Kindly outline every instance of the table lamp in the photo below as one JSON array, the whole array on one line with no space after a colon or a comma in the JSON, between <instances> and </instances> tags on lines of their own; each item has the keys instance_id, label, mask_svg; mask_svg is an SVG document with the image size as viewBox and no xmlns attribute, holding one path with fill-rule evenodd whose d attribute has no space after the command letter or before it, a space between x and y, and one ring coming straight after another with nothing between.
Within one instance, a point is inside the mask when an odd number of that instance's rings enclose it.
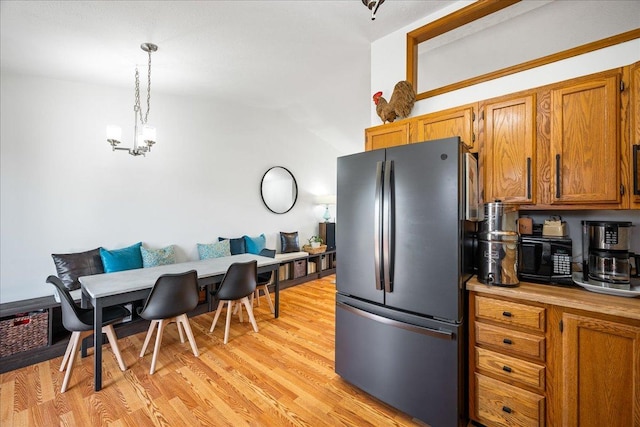
<instances>
[{"instance_id":1,"label":"table lamp","mask_svg":"<svg viewBox=\"0 0 640 427\"><path fill-rule=\"evenodd\" d=\"M329 205L335 205L336 203L336 195L321 195L316 198L316 202L321 205L325 205L325 211L323 217L325 221L325 222L329 222L331 218L330 210L329 209Z\"/></svg>"}]
</instances>

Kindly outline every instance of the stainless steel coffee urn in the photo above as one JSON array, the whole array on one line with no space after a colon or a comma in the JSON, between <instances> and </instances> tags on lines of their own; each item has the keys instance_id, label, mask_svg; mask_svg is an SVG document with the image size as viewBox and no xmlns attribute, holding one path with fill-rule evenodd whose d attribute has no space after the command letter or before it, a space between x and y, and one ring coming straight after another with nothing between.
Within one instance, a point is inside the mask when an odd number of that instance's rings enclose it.
<instances>
[{"instance_id":1,"label":"stainless steel coffee urn","mask_svg":"<svg viewBox=\"0 0 640 427\"><path fill-rule=\"evenodd\" d=\"M484 204L484 219L480 224L480 231L478 235L478 280L482 283L491 285L513 287L519 284L517 267L519 243L519 236L516 230L518 214L517 207L512 205L506 205L499 201Z\"/></svg>"},{"instance_id":2,"label":"stainless steel coffee urn","mask_svg":"<svg viewBox=\"0 0 640 427\"><path fill-rule=\"evenodd\" d=\"M583 279L590 284L598 286L626 290L630 290L630 266L629 259L631 222L603 221L582 221L583 235Z\"/></svg>"}]
</instances>

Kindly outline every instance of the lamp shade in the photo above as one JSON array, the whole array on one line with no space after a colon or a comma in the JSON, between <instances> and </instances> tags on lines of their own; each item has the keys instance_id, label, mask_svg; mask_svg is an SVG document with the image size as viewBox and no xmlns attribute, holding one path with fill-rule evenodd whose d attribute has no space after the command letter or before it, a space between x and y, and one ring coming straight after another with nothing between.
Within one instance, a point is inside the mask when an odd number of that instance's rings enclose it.
<instances>
[{"instance_id":1,"label":"lamp shade","mask_svg":"<svg viewBox=\"0 0 640 427\"><path fill-rule=\"evenodd\" d=\"M148 125L144 125L142 129L142 134L144 142L145 141L156 141L156 128L152 126Z\"/></svg>"},{"instance_id":2,"label":"lamp shade","mask_svg":"<svg viewBox=\"0 0 640 427\"><path fill-rule=\"evenodd\" d=\"M317 204L326 205L335 205L337 200L336 195L319 195L321 196L317 196L315 200Z\"/></svg>"},{"instance_id":3,"label":"lamp shade","mask_svg":"<svg viewBox=\"0 0 640 427\"><path fill-rule=\"evenodd\" d=\"M121 141L122 134L122 130L121 127L114 125L108 125L106 131L108 140L112 140Z\"/></svg>"}]
</instances>

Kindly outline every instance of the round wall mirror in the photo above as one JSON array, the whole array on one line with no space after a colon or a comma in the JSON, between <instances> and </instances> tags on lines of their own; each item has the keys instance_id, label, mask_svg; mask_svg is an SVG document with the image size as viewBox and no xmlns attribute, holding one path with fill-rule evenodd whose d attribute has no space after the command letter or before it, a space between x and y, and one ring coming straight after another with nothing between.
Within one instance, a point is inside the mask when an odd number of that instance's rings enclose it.
<instances>
[{"instance_id":1,"label":"round wall mirror","mask_svg":"<svg viewBox=\"0 0 640 427\"><path fill-rule=\"evenodd\" d=\"M297 183L292 173L286 168L280 166L276 166L267 170L262 178L261 185L261 197L266 207L272 212L278 214L283 214L291 210L296 203L298 192Z\"/></svg>"}]
</instances>

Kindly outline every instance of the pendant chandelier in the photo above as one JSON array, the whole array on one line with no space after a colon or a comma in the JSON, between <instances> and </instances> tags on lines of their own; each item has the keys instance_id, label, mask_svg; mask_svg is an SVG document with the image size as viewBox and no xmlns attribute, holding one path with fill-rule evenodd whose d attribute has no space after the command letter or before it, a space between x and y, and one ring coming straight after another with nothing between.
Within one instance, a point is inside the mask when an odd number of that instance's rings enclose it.
<instances>
[{"instance_id":1,"label":"pendant chandelier","mask_svg":"<svg viewBox=\"0 0 640 427\"><path fill-rule=\"evenodd\" d=\"M386 0L362 0L362 3L371 10L371 20L375 20L376 19L375 15L377 11L380 6Z\"/></svg>"},{"instance_id":2,"label":"pendant chandelier","mask_svg":"<svg viewBox=\"0 0 640 427\"><path fill-rule=\"evenodd\" d=\"M135 93L134 112L135 116L134 123L134 139L132 148L122 147L117 147L121 143L122 133L122 129L118 126L111 125L107 126L107 141L111 144L113 151L120 150L128 151L129 154L135 156L144 155L152 150L150 149L156 141L156 129L148 124L148 118L150 107L151 73L151 53L158 50L158 46L151 43L144 43L140 46L143 51L148 52L148 66L147 107L146 113L142 114L140 106L139 72L137 65L135 71ZM138 120L141 122L139 127Z\"/></svg>"}]
</instances>

